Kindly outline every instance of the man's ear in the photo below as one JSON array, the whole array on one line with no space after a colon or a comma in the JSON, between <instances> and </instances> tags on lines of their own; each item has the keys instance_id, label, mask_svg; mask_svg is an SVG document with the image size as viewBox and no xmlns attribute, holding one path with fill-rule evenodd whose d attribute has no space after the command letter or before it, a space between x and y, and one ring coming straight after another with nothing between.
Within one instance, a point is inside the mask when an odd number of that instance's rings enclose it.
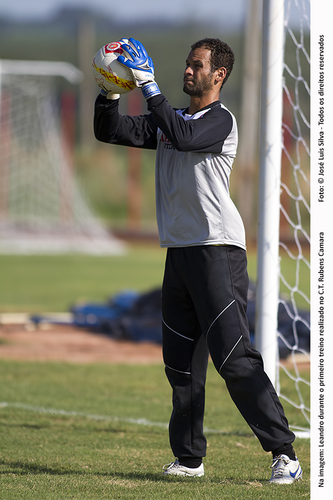
<instances>
[{"instance_id":1,"label":"man's ear","mask_svg":"<svg viewBox=\"0 0 333 500\"><path fill-rule=\"evenodd\" d=\"M215 82L218 83L223 83L224 80L226 76L227 71L225 67L222 67L217 70L216 69L216 73Z\"/></svg>"}]
</instances>

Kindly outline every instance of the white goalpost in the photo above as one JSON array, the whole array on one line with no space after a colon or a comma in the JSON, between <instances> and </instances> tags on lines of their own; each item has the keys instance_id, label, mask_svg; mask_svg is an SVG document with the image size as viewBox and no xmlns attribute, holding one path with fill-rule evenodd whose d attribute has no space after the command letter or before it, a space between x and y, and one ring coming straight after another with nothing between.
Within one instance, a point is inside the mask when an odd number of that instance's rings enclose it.
<instances>
[{"instance_id":1,"label":"white goalpost","mask_svg":"<svg viewBox=\"0 0 333 500\"><path fill-rule=\"evenodd\" d=\"M82 78L81 72L71 64L63 62L4 60L0 60L0 253L55 253L78 252L99 255L111 255L123 252L124 246L106 230L94 214L77 183L74 170L73 157L75 112L73 99L69 99L71 86L79 84Z\"/></svg>"},{"instance_id":2,"label":"white goalpost","mask_svg":"<svg viewBox=\"0 0 333 500\"><path fill-rule=\"evenodd\" d=\"M262 354L265 364L265 369L273 384L276 385L277 338L276 340L278 299L279 289L278 280L279 256L280 183L281 173L282 138L282 85L283 53L284 15L283 3L279 0L267 0L263 4L262 72L261 99L260 162L259 193L258 206L258 257L257 288L256 343L257 348Z\"/></svg>"},{"instance_id":3,"label":"white goalpost","mask_svg":"<svg viewBox=\"0 0 333 500\"><path fill-rule=\"evenodd\" d=\"M305 346L301 335L307 335L310 343L310 324L308 312L310 301L309 227L310 223L309 189L310 169L310 90L309 86L310 66L309 52L310 0L264 0L263 6L261 107L259 192L258 203L258 253L255 338L256 346L263 356L266 371L278 392L281 399L301 412L302 425L296 425L293 430L301 436L309 438L310 412L310 385L309 376L303 374L302 366L310 362L309 349ZM290 335L280 328L278 319L283 317L288 321ZM285 390L281 383L281 377L287 376L292 390ZM287 354L288 362L280 360L281 349Z\"/></svg>"}]
</instances>

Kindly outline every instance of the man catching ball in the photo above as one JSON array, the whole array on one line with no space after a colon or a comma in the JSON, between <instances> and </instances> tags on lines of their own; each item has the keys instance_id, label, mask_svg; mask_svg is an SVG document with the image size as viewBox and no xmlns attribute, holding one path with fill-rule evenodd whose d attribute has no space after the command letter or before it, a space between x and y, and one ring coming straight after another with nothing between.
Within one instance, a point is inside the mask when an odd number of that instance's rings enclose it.
<instances>
[{"instance_id":1,"label":"man catching ball","mask_svg":"<svg viewBox=\"0 0 333 500\"><path fill-rule=\"evenodd\" d=\"M156 206L160 245L168 248L162 289L163 353L166 374L173 391L173 409L169 426L170 445L176 460L164 467L163 474L186 476L204 476L203 458L206 454L206 439L203 432L206 375L209 353L216 369L223 379L236 406L260 442L264 450L272 452L273 462L270 483L292 483L302 477L302 470L293 450L294 434L290 431L284 411L274 388L264 370L261 355L251 346L246 312L248 283L245 235L242 219L229 195L229 178L236 153L238 137L235 116L220 102L220 92L233 68L234 54L228 45L218 39L206 38L193 44L186 60L183 89L190 98L188 108L179 110L171 107L155 82L153 62L140 42L130 38L125 48L129 58L121 56L117 60L131 69L136 82L146 100L149 113L141 116L119 115L119 95L102 91L95 103L94 129L96 138L102 142L156 150ZM148 75L147 80L141 80L144 74Z\"/></svg>"}]
</instances>

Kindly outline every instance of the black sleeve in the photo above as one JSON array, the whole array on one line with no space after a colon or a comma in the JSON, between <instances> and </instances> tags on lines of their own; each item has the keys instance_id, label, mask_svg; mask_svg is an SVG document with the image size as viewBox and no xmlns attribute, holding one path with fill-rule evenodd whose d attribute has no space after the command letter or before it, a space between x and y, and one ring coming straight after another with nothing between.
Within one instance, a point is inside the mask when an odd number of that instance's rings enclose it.
<instances>
[{"instance_id":1,"label":"black sleeve","mask_svg":"<svg viewBox=\"0 0 333 500\"><path fill-rule=\"evenodd\" d=\"M119 99L114 100L110 100L99 94L95 102L94 123L94 132L96 139L102 142L149 149L156 149L157 143L157 127L150 115L131 116L119 114Z\"/></svg>"},{"instance_id":2,"label":"black sleeve","mask_svg":"<svg viewBox=\"0 0 333 500\"><path fill-rule=\"evenodd\" d=\"M198 119L186 120L173 109L163 95L158 95L148 100L148 109L151 113L155 123L163 132L177 150L182 151L220 153L224 142L232 129L233 124L233 120L230 112L221 106L219 101L212 103L208 112Z\"/></svg>"}]
</instances>

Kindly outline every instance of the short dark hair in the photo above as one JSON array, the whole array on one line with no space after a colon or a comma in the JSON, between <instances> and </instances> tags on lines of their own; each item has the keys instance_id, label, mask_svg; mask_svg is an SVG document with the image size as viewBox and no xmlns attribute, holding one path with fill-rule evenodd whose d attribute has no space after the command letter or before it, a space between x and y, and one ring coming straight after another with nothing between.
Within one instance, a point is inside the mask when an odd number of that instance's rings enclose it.
<instances>
[{"instance_id":1,"label":"short dark hair","mask_svg":"<svg viewBox=\"0 0 333 500\"><path fill-rule=\"evenodd\" d=\"M198 41L191 46L191 51L199 48L203 48L211 51L211 71L213 72L222 67L226 67L226 75L222 84L222 87L227 80L233 68L234 63L235 59L234 54L232 50L227 43L223 42L217 38L205 38Z\"/></svg>"}]
</instances>

